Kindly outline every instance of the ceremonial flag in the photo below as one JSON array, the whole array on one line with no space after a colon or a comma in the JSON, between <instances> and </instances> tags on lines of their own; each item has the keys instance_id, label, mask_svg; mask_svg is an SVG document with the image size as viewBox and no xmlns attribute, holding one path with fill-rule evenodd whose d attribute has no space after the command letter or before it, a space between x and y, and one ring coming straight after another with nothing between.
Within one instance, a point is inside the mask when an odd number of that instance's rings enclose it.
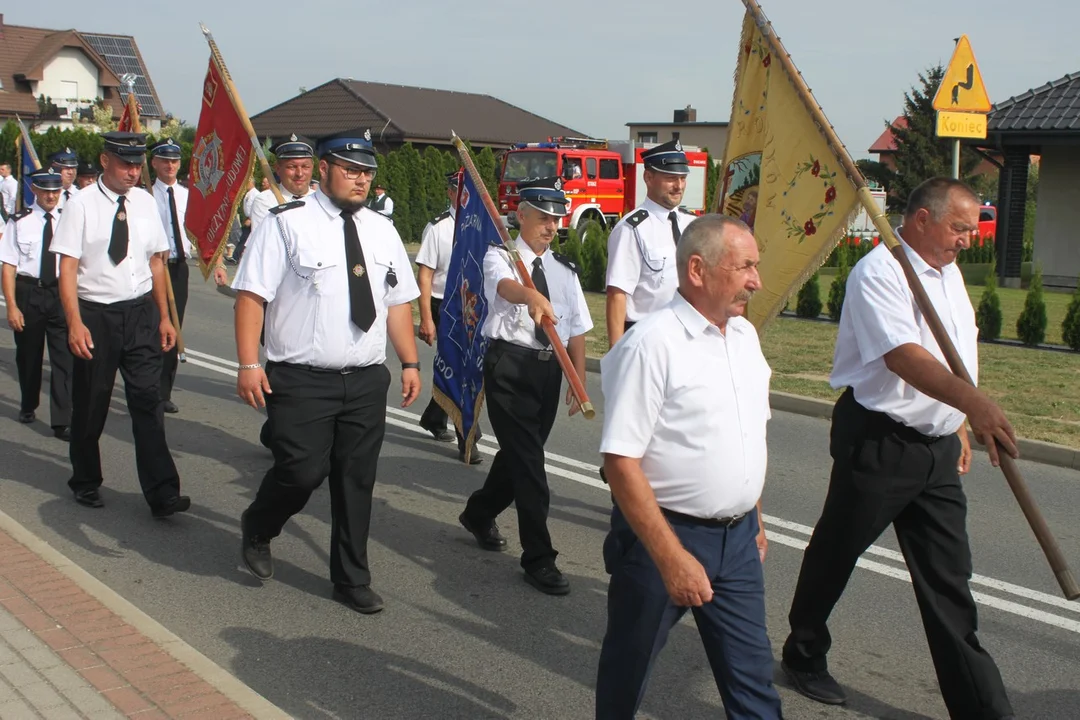
<instances>
[{"instance_id":1,"label":"ceremonial flag","mask_svg":"<svg viewBox=\"0 0 1080 720\"><path fill-rule=\"evenodd\" d=\"M747 12L742 28L729 133L723 166L726 170L718 192L719 212L744 220L754 232L761 256L760 272L762 288L748 305L747 316L759 329L778 314L789 299L824 262L846 230L858 204L857 192L841 161L818 128L799 91L765 39L751 13Z\"/></svg>"},{"instance_id":2,"label":"ceremonial flag","mask_svg":"<svg viewBox=\"0 0 1080 720\"><path fill-rule=\"evenodd\" d=\"M489 341L480 333L488 312L488 302L484 295L483 259L490 245L502 245L500 234L469 174L462 172L459 181L458 207L456 211L454 243L448 270L444 298L441 305L434 379L433 397L453 421L459 433L466 439L465 448L467 463L473 449L476 421L482 407L484 394L483 360Z\"/></svg>"},{"instance_id":3,"label":"ceremonial flag","mask_svg":"<svg viewBox=\"0 0 1080 720\"><path fill-rule=\"evenodd\" d=\"M132 132L135 125L131 112L130 102L126 102L120 119L117 127L118 131L127 132ZM141 104L136 101L136 112L140 117L142 112Z\"/></svg>"},{"instance_id":4,"label":"ceremonial flag","mask_svg":"<svg viewBox=\"0 0 1080 720\"><path fill-rule=\"evenodd\" d=\"M225 85L227 75L212 54L204 83L202 105L190 163L190 189L185 220L185 228L189 237L198 249L198 260L205 279L219 260L244 193L246 182L253 169L254 155L244 117L235 104Z\"/></svg>"},{"instance_id":5,"label":"ceremonial flag","mask_svg":"<svg viewBox=\"0 0 1080 720\"><path fill-rule=\"evenodd\" d=\"M20 199L17 209L29 207L34 204L34 197L31 187L30 174L41 168L36 152L30 140L28 131L19 118L17 120L21 134L16 138L19 160L19 189Z\"/></svg>"}]
</instances>

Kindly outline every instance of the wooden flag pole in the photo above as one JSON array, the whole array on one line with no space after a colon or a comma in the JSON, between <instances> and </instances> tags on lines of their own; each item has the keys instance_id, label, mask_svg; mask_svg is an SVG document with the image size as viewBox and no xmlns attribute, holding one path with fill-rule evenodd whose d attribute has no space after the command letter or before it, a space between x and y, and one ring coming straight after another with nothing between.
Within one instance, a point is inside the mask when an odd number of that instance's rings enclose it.
<instances>
[{"instance_id":1,"label":"wooden flag pole","mask_svg":"<svg viewBox=\"0 0 1080 720\"><path fill-rule=\"evenodd\" d=\"M179 362L187 362L179 316L176 306L174 291L167 265L168 261L167 252L163 257L165 284L170 321L176 332L176 345ZM132 131L138 133L142 132L138 108L137 99L134 93L134 76L126 73L123 79L128 89L128 95L127 102ZM148 162L144 155L142 167L142 177L144 185L148 193L153 194L153 188L150 177ZM175 238L176 243L183 243L183 238Z\"/></svg>"},{"instance_id":2,"label":"wooden flag pole","mask_svg":"<svg viewBox=\"0 0 1080 720\"><path fill-rule=\"evenodd\" d=\"M200 22L200 27L209 45L213 59L225 83L225 89L251 141L257 155L263 174L267 179L279 205L285 202L284 196L276 182L268 161L244 107L234 83L228 71L221 53L208 27Z\"/></svg>"},{"instance_id":3,"label":"wooden flag pole","mask_svg":"<svg viewBox=\"0 0 1080 720\"><path fill-rule=\"evenodd\" d=\"M745 6L787 73L809 112L858 191L858 197L890 251L900 264L918 306L941 349L952 372L965 382L974 385L973 381L914 270L906 253L871 193L864 178L830 124L756 0L742 0ZM1015 461L998 442L998 451L1001 469L1050 565L1064 596L1071 601L1080 598L1080 589L1056 540L1045 520Z\"/></svg>"},{"instance_id":4,"label":"wooden flag pole","mask_svg":"<svg viewBox=\"0 0 1080 720\"><path fill-rule=\"evenodd\" d=\"M492 221L500 234L503 248L509 252L514 262L521 282L525 287L535 290L530 274L520 259L507 230L502 223L497 209L462 139L454 133L452 141L466 170L469 174L481 197L484 205ZM566 349L563 345L550 318L543 316L541 325L547 336L560 366L567 378L574 396L577 400L586 419L594 419L595 411L589 399L584 386L574 367Z\"/></svg>"}]
</instances>

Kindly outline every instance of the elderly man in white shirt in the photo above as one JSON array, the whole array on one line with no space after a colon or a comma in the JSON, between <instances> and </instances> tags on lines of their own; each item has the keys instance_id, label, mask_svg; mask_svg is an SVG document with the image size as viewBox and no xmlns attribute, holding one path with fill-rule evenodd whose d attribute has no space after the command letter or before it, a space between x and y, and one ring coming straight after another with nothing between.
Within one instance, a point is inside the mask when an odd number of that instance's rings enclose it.
<instances>
[{"instance_id":1,"label":"elderly man in white shirt","mask_svg":"<svg viewBox=\"0 0 1080 720\"><path fill-rule=\"evenodd\" d=\"M676 258L680 286L672 302L636 323L601 362L605 416L601 447L605 471L616 503L604 549L605 565L611 577L608 594L608 623L600 657L596 695L597 719L632 719L643 698L649 672L672 627L687 610L692 609L728 718L781 718L779 697L772 683L772 653L766 630L762 565L767 547L759 506L767 465L766 424L770 417L769 392L770 369L762 353L755 327L742 316L750 298L760 287L757 244L744 222L709 214L692 222L682 234Z\"/></svg>"},{"instance_id":2,"label":"elderly man in white shirt","mask_svg":"<svg viewBox=\"0 0 1080 720\"><path fill-rule=\"evenodd\" d=\"M861 554L892 524L911 576L943 698L952 718L1004 719L1014 716L997 666L977 638L977 611L968 586L973 564L966 529L966 500L960 478L970 468L971 454L964 416L997 465L996 439L1014 458L1017 454L1013 430L999 407L981 391L952 374L915 301L899 263L883 244L857 263L848 280L831 381L833 388L847 388L834 408L830 452L834 460L826 502L806 551L789 616L791 631L783 650L783 666L798 692L825 704L842 704L847 697L828 671L826 656L832 643L826 623ZM900 233L905 252L973 379L978 377L977 324L956 260L977 228L980 200L964 183L946 178L933 178L911 192Z\"/></svg>"}]
</instances>

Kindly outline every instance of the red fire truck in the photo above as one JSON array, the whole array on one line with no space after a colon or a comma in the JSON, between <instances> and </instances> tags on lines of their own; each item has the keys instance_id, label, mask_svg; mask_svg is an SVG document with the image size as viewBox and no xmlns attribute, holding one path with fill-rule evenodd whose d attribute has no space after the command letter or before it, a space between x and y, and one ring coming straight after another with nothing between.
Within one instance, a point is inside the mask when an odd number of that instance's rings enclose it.
<instances>
[{"instance_id":1,"label":"red fire truck","mask_svg":"<svg viewBox=\"0 0 1080 720\"><path fill-rule=\"evenodd\" d=\"M572 227L580 231L592 220L610 228L625 214L633 210L646 197L641 152L656 145L629 142L559 137L542 142L517 144L503 155L499 176L499 207L505 224L515 224L518 201L517 183L526 179L557 176L563 179L563 190L571 201L568 214L560 223L560 232ZM694 213L704 212L707 204L706 191L707 153L695 147L684 146L690 168L682 207Z\"/></svg>"}]
</instances>

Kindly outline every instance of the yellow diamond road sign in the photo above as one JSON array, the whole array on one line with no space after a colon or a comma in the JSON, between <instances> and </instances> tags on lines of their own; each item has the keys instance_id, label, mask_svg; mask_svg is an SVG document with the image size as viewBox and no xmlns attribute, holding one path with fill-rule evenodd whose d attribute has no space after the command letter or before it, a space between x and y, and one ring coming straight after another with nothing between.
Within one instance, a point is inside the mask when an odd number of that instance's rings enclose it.
<instances>
[{"instance_id":1,"label":"yellow diamond road sign","mask_svg":"<svg viewBox=\"0 0 1080 720\"><path fill-rule=\"evenodd\" d=\"M961 35L939 89L933 101L933 109L940 111L984 113L991 111L991 103L967 35Z\"/></svg>"}]
</instances>

